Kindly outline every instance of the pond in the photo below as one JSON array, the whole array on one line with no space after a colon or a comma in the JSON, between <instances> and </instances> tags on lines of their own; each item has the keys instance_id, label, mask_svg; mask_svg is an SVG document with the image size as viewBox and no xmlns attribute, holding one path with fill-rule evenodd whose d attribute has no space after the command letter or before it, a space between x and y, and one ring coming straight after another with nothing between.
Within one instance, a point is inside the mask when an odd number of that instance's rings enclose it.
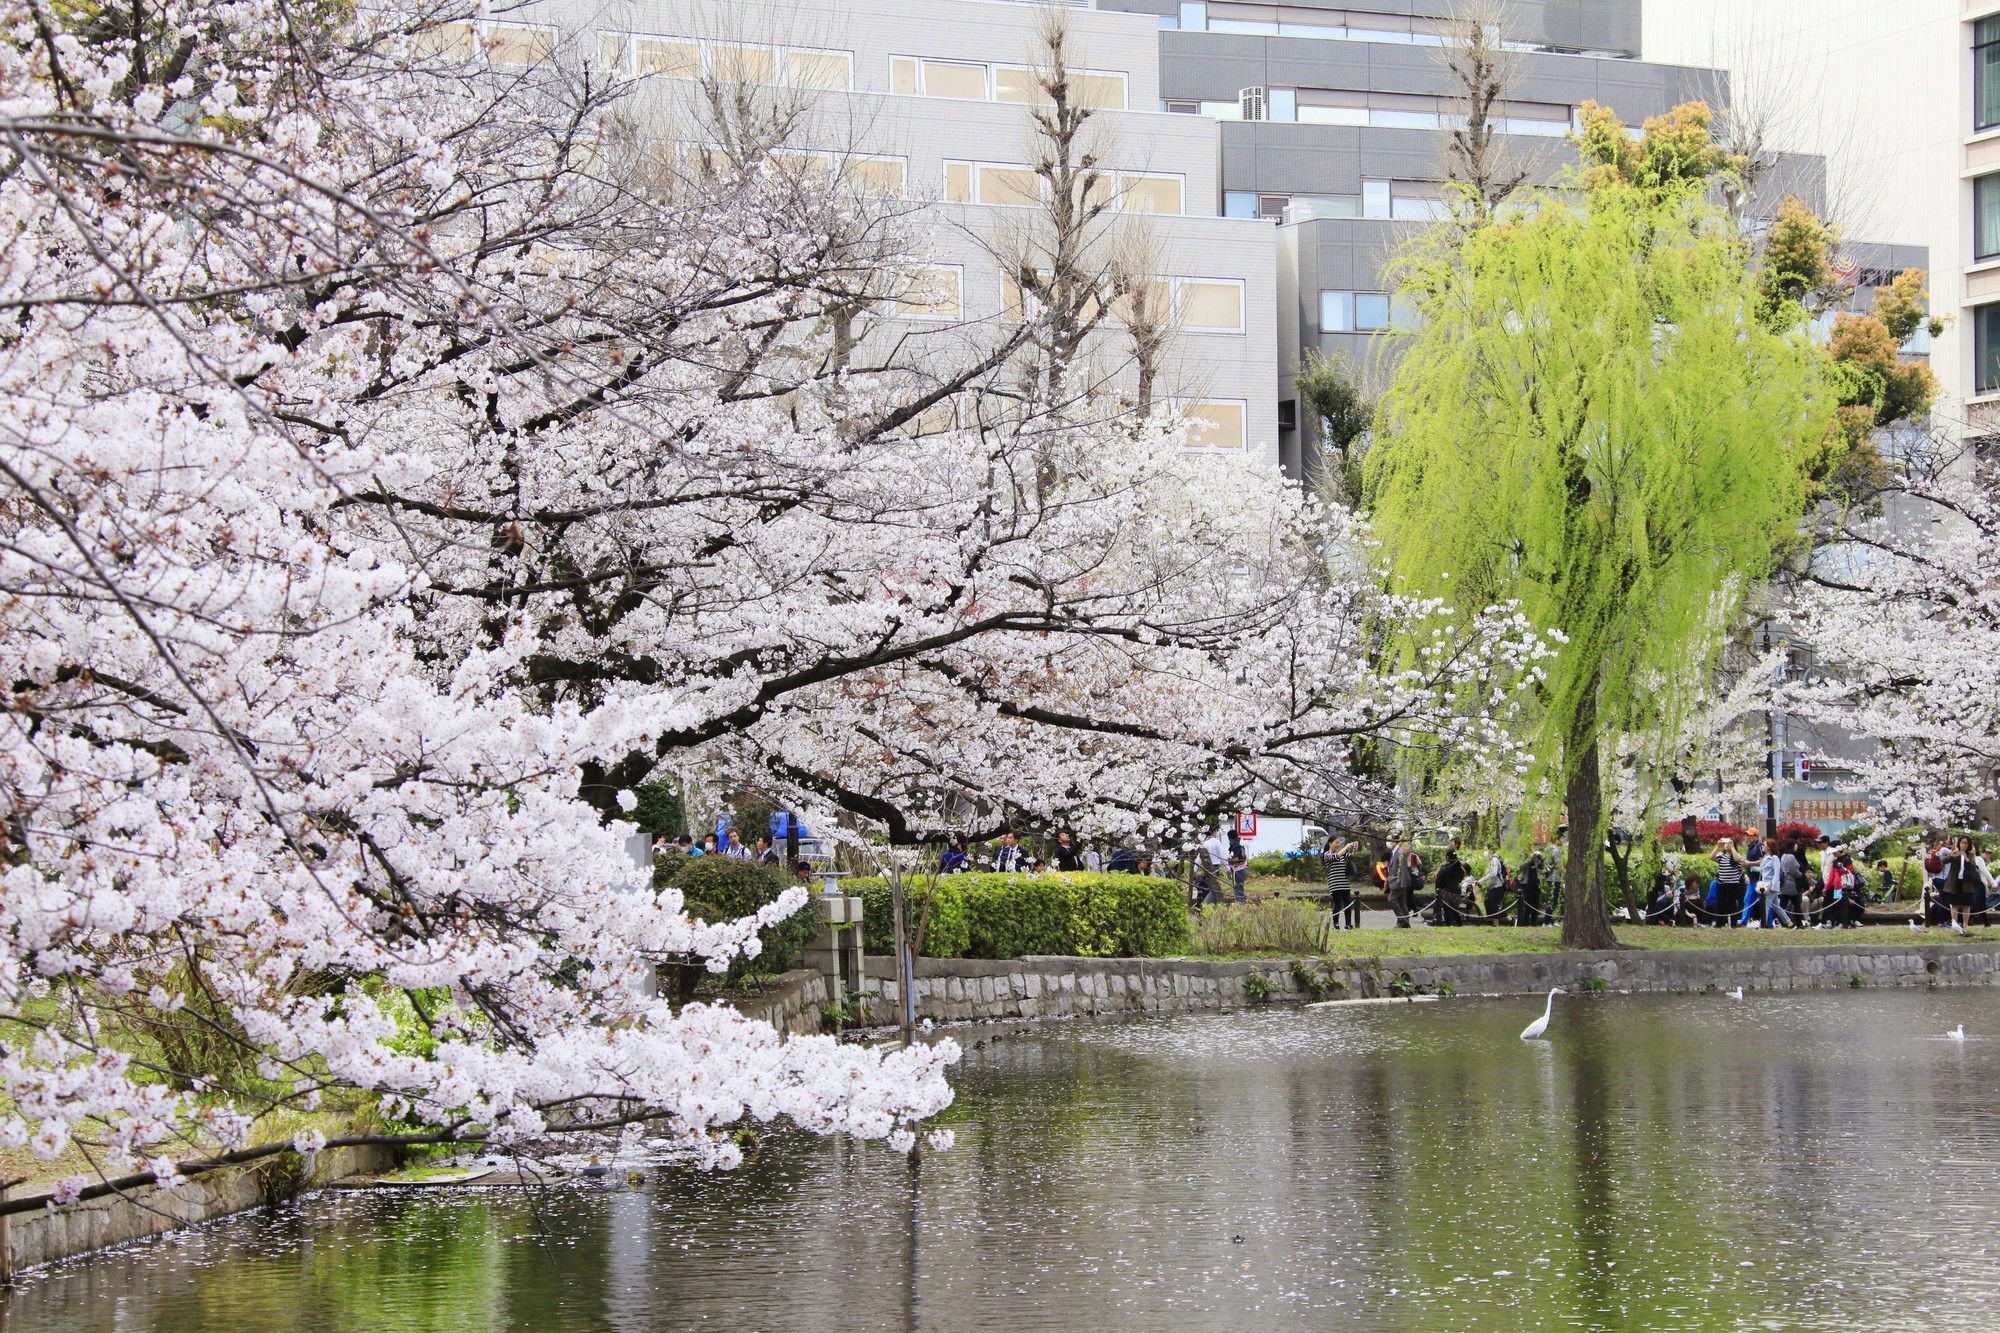
<instances>
[{"instance_id":1,"label":"pond","mask_svg":"<svg viewBox=\"0 0 2000 1333\"><path fill-rule=\"evenodd\" d=\"M640 1188L339 1193L29 1276L0 1309L0 1324L38 1330L630 1328L1195 1329L1993 1326L2000 1283L2000 995L1976 991L1848 991L1773 997L1558 997L1550 1041L1524 1044L1515 1035L1542 1006L1526 1000L1347 1006L970 1033L954 1120L959 1146L912 1171L883 1147L778 1138L733 1176L657 1178Z\"/></svg>"}]
</instances>

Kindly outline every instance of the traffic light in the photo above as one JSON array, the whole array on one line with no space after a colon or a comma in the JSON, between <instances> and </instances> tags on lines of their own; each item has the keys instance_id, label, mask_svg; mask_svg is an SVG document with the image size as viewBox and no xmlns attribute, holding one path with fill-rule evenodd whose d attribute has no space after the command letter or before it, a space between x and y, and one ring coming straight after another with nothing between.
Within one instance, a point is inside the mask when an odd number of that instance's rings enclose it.
<instances>
[{"instance_id":1,"label":"traffic light","mask_svg":"<svg viewBox=\"0 0 2000 1333\"><path fill-rule=\"evenodd\" d=\"M1799 781L1804 782L1809 780L1811 771L1811 758L1801 756L1797 762L1797 775Z\"/></svg>"}]
</instances>

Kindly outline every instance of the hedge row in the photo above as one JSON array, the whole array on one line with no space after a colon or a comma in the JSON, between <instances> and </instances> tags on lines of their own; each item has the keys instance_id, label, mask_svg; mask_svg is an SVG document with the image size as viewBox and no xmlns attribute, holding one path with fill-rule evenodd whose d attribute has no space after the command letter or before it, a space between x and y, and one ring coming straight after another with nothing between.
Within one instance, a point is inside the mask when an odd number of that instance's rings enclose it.
<instances>
[{"instance_id":1,"label":"hedge row","mask_svg":"<svg viewBox=\"0 0 2000 1333\"><path fill-rule=\"evenodd\" d=\"M776 868L749 860L718 856L689 857L675 850L655 856L654 885L656 889L671 884L682 892L689 914L711 924L750 916L785 892L791 883ZM758 958L734 960L725 980L732 985L749 976L772 975L798 966L806 948L819 930L820 916L810 902L793 915L764 927L758 934L763 948Z\"/></svg>"},{"instance_id":2,"label":"hedge row","mask_svg":"<svg viewBox=\"0 0 2000 1333\"><path fill-rule=\"evenodd\" d=\"M1193 942L1185 888L1173 880L1127 874L1082 872L1035 875L980 873L939 877L922 950L925 956L941 958L1010 959L1034 954L1103 957L1155 957L1187 952ZM890 955L894 949L891 891L885 880L871 878L846 881L842 889L865 900L864 945L869 954ZM909 882L913 917L920 914L925 882Z\"/></svg>"}]
</instances>

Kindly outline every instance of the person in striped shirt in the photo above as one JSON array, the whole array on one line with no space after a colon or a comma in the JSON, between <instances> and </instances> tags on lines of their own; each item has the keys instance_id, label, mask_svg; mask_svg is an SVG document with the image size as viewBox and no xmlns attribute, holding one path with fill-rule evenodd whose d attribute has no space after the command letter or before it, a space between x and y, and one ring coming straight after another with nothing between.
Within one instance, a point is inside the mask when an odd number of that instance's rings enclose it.
<instances>
[{"instance_id":1,"label":"person in striped shirt","mask_svg":"<svg viewBox=\"0 0 2000 1333\"><path fill-rule=\"evenodd\" d=\"M1329 840L1323 852L1329 903L1335 928L1359 928L1360 909L1358 895L1350 881L1353 873L1352 855L1359 846L1358 841L1350 840L1342 845Z\"/></svg>"}]
</instances>

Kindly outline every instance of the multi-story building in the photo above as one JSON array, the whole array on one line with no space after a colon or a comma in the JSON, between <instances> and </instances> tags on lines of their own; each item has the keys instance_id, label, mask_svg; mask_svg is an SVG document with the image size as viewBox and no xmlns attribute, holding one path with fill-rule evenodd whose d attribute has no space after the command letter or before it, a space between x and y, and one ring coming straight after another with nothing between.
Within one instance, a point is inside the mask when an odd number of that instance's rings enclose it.
<instances>
[{"instance_id":1,"label":"multi-story building","mask_svg":"<svg viewBox=\"0 0 2000 1333\"><path fill-rule=\"evenodd\" d=\"M1317 450L1316 423L1296 409L1291 376L1305 350L1345 355L1362 375L1380 377L1382 356L1395 345L1374 336L1398 324L1401 312L1384 273L1412 224L1435 218L1443 208L1442 132L1462 114L1464 90L1441 59L1464 5L1451 0L1289 0L1278 4L1211 0L1097 0L1103 6L1152 13L1161 25L1161 86L1166 110L1221 121L1223 212L1281 222L1279 368L1281 451L1288 470L1308 469ZM1497 119L1502 156L1533 185L1555 185L1576 159L1568 137L1586 100L1608 106L1631 126L1689 100L1722 101L1729 95L1727 74L1702 66L1641 60L1641 0L1518 0L1500 9L1505 70ZM1825 196L1819 160L1787 153L1761 182L1753 211L1794 193L1817 207Z\"/></svg>"},{"instance_id":2,"label":"multi-story building","mask_svg":"<svg viewBox=\"0 0 2000 1333\"><path fill-rule=\"evenodd\" d=\"M838 155L849 175L933 214L924 297L893 312L921 327L1005 319L1020 306L999 256L1039 200L1030 123L1039 40L1051 12L1064 15L1079 93L1096 106L1095 144L1126 212L1142 216L1146 250L1176 318L1164 358L1163 392L1188 408L1196 447L1240 449L1301 476L1317 454L1316 424L1297 408L1292 375L1306 350L1344 354L1363 375L1382 375L1400 310L1384 271L1410 230L1443 210L1443 133L1460 113L1462 91L1441 59L1460 0L1077 0L1055 7L1015 0L759 0L534 0L487 24L486 48L521 58L567 49L670 84L708 75L806 90L817 106L796 152ZM1535 185L1557 184L1576 156L1568 140L1584 101L1601 102L1633 125L1690 99L1726 103L1742 73L1713 67L1707 46L1654 39L1707 0L1642 7L1642 0L1511 0L1502 36L1509 63L1497 116L1503 155ZM1798 141L1774 159L1750 205L1753 216L1793 193L1819 209L1854 192L1829 186L1825 156L1840 144ZM1926 258L1921 248L1850 245L1864 304L1875 281ZM1927 228L1844 220L1849 233L1927 238ZM2000 394L2000 301L1994 304L1995 381ZM495 33L545 33L496 46ZM1991 210L2000 236L2000 172ZM1769 0L1815 10L1822 0ZM1957 255L1933 238L1931 256Z\"/></svg>"},{"instance_id":3,"label":"multi-story building","mask_svg":"<svg viewBox=\"0 0 2000 1333\"><path fill-rule=\"evenodd\" d=\"M505 23L485 23L482 44L517 58L591 59L652 78L641 98L656 120L670 116L672 87L706 77L801 90L810 107L788 152L819 156L878 193L922 205L925 253L918 298L894 303L887 316L930 329L1008 319L1021 305L1006 269L1010 248L1033 224L1042 202L1031 116L1045 7L994 0L834 0L749 4L693 0L546 0L509 9ZM1157 388L1190 418L1192 448L1241 450L1276 465L1276 232L1267 223L1221 216L1217 124L1161 111L1155 20L1150 16L1077 8L1064 11L1074 94L1094 107L1089 141L1164 307L1173 312Z\"/></svg>"}]
</instances>

